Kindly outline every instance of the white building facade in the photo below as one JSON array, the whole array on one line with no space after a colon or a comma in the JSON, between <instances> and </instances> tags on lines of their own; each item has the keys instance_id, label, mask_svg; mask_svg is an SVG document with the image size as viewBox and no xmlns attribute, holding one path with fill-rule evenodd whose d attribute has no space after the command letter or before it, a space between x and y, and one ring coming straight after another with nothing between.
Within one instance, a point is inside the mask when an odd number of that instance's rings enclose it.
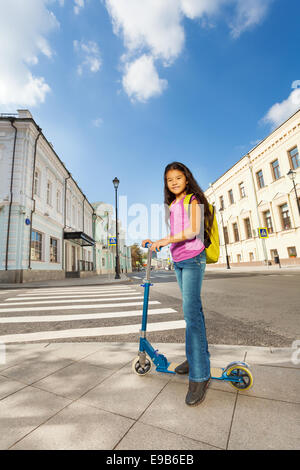
<instances>
[{"instance_id":1,"label":"white building facade","mask_svg":"<svg viewBox=\"0 0 300 470\"><path fill-rule=\"evenodd\" d=\"M97 202L92 204L94 208L95 214L94 236L95 242L95 257L94 261L97 274L110 274L115 273L116 259L116 247L110 244L110 238L117 236L116 235L116 224L113 206L104 202ZM131 251L130 247L126 246L125 233L122 227L121 223L118 218L118 242L119 262L120 274L132 272Z\"/></svg>"},{"instance_id":2,"label":"white building facade","mask_svg":"<svg viewBox=\"0 0 300 470\"><path fill-rule=\"evenodd\" d=\"M93 262L94 241L93 236L93 208L72 177L32 117L28 110L20 110L17 115L0 115L0 282L20 282L50 279L62 279L67 276L81 276L95 273Z\"/></svg>"},{"instance_id":3,"label":"white building facade","mask_svg":"<svg viewBox=\"0 0 300 470\"><path fill-rule=\"evenodd\" d=\"M231 265L251 265L272 264L276 261L287 265L300 264L300 114L299 110L246 155L209 187L205 194L210 203L215 206L219 228L220 238L220 256L218 264L223 267L226 263L226 251ZM259 228L267 228L268 238L259 238Z\"/></svg>"}]
</instances>

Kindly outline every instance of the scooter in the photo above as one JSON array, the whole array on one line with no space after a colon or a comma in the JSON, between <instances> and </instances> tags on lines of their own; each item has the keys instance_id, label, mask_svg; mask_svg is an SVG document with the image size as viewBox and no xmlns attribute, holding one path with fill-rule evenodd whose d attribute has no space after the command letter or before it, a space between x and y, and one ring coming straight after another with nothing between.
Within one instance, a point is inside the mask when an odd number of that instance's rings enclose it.
<instances>
[{"instance_id":1,"label":"scooter","mask_svg":"<svg viewBox=\"0 0 300 470\"><path fill-rule=\"evenodd\" d=\"M149 295L151 283L150 279L152 251L150 250L151 244L146 243L145 247L148 248L146 275L144 282L141 286L144 287L144 298L143 305L142 324L140 333L138 357L133 360L132 368L135 373L140 376L144 376L150 372L153 364L156 366L156 371L161 373L176 374L175 369L179 364L173 362L169 362L167 358L152 347L151 343L146 338L148 310ZM248 390L252 387L254 380L248 364L241 362L231 362L224 368L211 368L211 379L230 383L235 389L244 391Z\"/></svg>"}]
</instances>

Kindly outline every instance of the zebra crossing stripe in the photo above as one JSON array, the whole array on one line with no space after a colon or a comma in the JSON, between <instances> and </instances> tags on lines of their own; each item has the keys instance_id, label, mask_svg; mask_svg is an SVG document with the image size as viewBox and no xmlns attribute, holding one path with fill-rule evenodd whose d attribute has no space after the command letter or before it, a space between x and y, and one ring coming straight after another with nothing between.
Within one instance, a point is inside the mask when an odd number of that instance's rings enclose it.
<instances>
[{"instance_id":1,"label":"zebra crossing stripe","mask_svg":"<svg viewBox=\"0 0 300 470\"><path fill-rule=\"evenodd\" d=\"M138 333L141 326L140 324L128 325L123 325L110 327L92 328L73 329L56 331L46 331L33 333L17 334L6 335L0 336L0 341L5 344L12 343L30 342L39 341L45 341L57 339L74 338L83 337L81 338L129 334L132 333ZM147 331L161 331L179 329L185 328L185 320L180 320L178 321L148 323Z\"/></svg>"},{"instance_id":2,"label":"zebra crossing stripe","mask_svg":"<svg viewBox=\"0 0 300 470\"><path fill-rule=\"evenodd\" d=\"M119 303L111 303L105 304L99 305L101 304L89 305L91 304L83 305L77 305L55 306L31 307L25 307L27 308L21 307L22 308L17 307L11 308L0 308L0 314L3 313L15 312L34 311L58 310L85 309L108 308L112 308L117 306L122 307L136 306L143 305L143 302L121 302ZM149 305L156 305L161 303L158 301L149 301ZM7 305L9 304L4 304Z\"/></svg>"},{"instance_id":3,"label":"zebra crossing stripe","mask_svg":"<svg viewBox=\"0 0 300 470\"><path fill-rule=\"evenodd\" d=\"M39 289L26 289L26 293L32 294L37 293L48 293L69 292L77 292L88 291L92 292L97 291L103 291L105 292L109 290L109 291L114 292L133 289L132 288L132 286L114 287L93 287L93 288L78 286L80 287L72 288L61 288L53 289L55 288Z\"/></svg>"},{"instance_id":4,"label":"zebra crossing stripe","mask_svg":"<svg viewBox=\"0 0 300 470\"><path fill-rule=\"evenodd\" d=\"M113 293L106 294L108 293L104 293L100 294L91 294L69 295L58 295L46 296L46 295L38 297L39 296L18 297L14 297L5 299L5 302L7 302L19 300L44 300L48 298L51 299L62 299L67 298L65 299L84 298L94 297L92 298L101 297L115 297L116 293L111 294ZM137 292L131 291L133 292L125 292L119 293L116 295L121 295L124 297L141 293Z\"/></svg>"},{"instance_id":5,"label":"zebra crossing stripe","mask_svg":"<svg viewBox=\"0 0 300 470\"><path fill-rule=\"evenodd\" d=\"M116 318L142 316L142 310L130 310L132 311L108 312L100 313L65 315L56 315L34 316L24 316L6 317L0 318L0 324L13 323L28 323L51 322L59 322L79 320L88 320L97 319ZM176 310L169 308L163 308L159 309L148 309L148 315L155 315L160 314L175 313Z\"/></svg>"},{"instance_id":6,"label":"zebra crossing stripe","mask_svg":"<svg viewBox=\"0 0 300 470\"><path fill-rule=\"evenodd\" d=\"M29 305L36 304L40 305L53 303L57 304L58 303L70 303L71 301L68 299L50 299L52 300L25 301L27 302L22 301L5 303L0 303L0 307L2 306L21 305ZM124 297L115 297L112 299L107 297L103 298L95 299L97 302L101 302L109 300L134 300L141 299L143 298L142 294L137 296L131 296L124 299ZM94 301L94 297L91 299L85 298L71 300L73 301L71 302L73 303L88 302L92 302ZM0 313L4 310L0 309Z\"/></svg>"}]
</instances>

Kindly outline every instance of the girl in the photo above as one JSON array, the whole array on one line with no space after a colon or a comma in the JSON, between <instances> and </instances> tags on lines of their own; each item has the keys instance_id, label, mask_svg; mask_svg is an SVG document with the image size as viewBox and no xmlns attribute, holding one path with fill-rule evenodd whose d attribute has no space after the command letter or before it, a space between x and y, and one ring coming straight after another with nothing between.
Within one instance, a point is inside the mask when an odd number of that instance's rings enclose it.
<instances>
[{"instance_id":1,"label":"girl","mask_svg":"<svg viewBox=\"0 0 300 470\"><path fill-rule=\"evenodd\" d=\"M172 256L177 280L182 294L184 318L186 322L186 361L179 365L175 370L178 374L189 374L189 386L186 398L186 405L195 406L203 401L210 379L210 357L206 335L206 331L201 299L201 287L206 265L206 255L203 236L201 241L199 234L202 230L209 237L213 221L213 217L210 212L206 197L194 178L191 172L183 163L173 162L165 167L164 178L164 197L167 208L171 204L170 211L170 235L155 242L148 239L142 242L142 247L148 242L152 244L151 251L157 250L171 243L170 249ZM183 203L185 195L193 193L191 200L189 214L185 209ZM201 228L201 219L205 221Z\"/></svg>"}]
</instances>

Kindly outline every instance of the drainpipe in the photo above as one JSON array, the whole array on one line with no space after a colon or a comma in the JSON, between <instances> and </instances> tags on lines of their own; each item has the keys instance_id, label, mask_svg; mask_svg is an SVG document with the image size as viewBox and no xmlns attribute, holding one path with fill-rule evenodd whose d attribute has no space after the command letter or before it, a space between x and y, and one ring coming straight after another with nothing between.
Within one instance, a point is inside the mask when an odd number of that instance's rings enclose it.
<instances>
[{"instance_id":1,"label":"drainpipe","mask_svg":"<svg viewBox=\"0 0 300 470\"><path fill-rule=\"evenodd\" d=\"M71 177L71 173L68 173L69 177L68 175L65 179L64 198L64 225L62 235L62 270L66 269L65 268L65 250L64 233L66 226L66 200L67 184L67 180Z\"/></svg>"},{"instance_id":2,"label":"drainpipe","mask_svg":"<svg viewBox=\"0 0 300 470\"><path fill-rule=\"evenodd\" d=\"M257 215L258 222L261 227L261 219L258 207L258 202L254 179L252 163L250 157L249 153L247 156L248 162L248 167L250 171L252 184L255 198L256 211ZM267 266L268 268L268 258L265 240L261 238L263 251L264 257L264 262Z\"/></svg>"},{"instance_id":3,"label":"drainpipe","mask_svg":"<svg viewBox=\"0 0 300 470\"><path fill-rule=\"evenodd\" d=\"M82 203L83 205L83 220L82 224L83 226L82 230L84 234L84 227L85 229L84 224L84 205L86 198L86 197L85 195ZM85 265L84 250L83 245L81 248L81 252L82 262L83 260Z\"/></svg>"},{"instance_id":4,"label":"drainpipe","mask_svg":"<svg viewBox=\"0 0 300 470\"><path fill-rule=\"evenodd\" d=\"M34 180L36 165L37 144L39 138L42 132L42 129L38 127L38 134L35 141L34 152L33 164L32 183L32 192L31 197L33 204L33 208L31 209L30 218L30 222L29 243L29 250L28 265L28 269L32 269L31 264L31 246L32 228L32 224L33 214L35 211L34 187Z\"/></svg>"},{"instance_id":5,"label":"drainpipe","mask_svg":"<svg viewBox=\"0 0 300 470\"><path fill-rule=\"evenodd\" d=\"M16 143L17 133L17 129L15 125L14 126L15 118L11 118L10 121L11 125L15 130L14 142L13 146L12 167L11 171L10 192L10 199L8 215L7 237L6 246L6 254L5 269L7 272L8 268L8 258L9 244L10 228L11 214L13 198L13 179L14 173L15 155Z\"/></svg>"}]
</instances>

